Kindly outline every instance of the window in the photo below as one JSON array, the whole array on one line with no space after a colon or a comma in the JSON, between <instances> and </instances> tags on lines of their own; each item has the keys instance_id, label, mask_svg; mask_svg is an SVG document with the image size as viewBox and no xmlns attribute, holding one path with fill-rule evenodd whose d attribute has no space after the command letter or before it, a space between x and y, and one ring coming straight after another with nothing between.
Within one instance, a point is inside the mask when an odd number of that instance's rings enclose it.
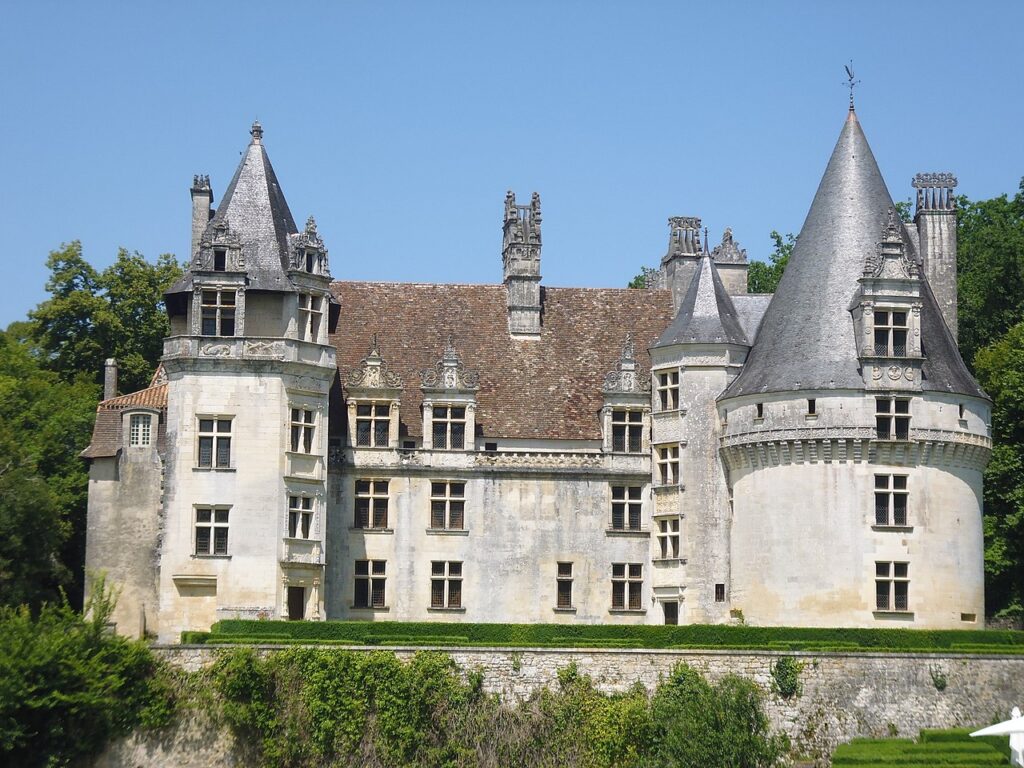
<instances>
[{"instance_id":1,"label":"window","mask_svg":"<svg viewBox=\"0 0 1024 768\"><path fill-rule=\"evenodd\" d=\"M206 289L201 292L201 335L208 336L235 336L235 314L236 292L232 290Z\"/></svg>"},{"instance_id":2,"label":"window","mask_svg":"<svg viewBox=\"0 0 1024 768\"><path fill-rule=\"evenodd\" d=\"M725 583L715 583L715 602L725 602L726 598L725 589Z\"/></svg>"},{"instance_id":3,"label":"window","mask_svg":"<svg viewBox=\"0 0 1024 768\"><path fill-rule=\"evenodd\" d=\"M151 432L152 416L144 414L135 414L130 416L129 423L129 445L137 447L147 447L151 445Z\"/></svg>"},{"instance_id":4,"label":"window","mask_svg":"<svg viewBox=\"0 0 1024 768\"><path fill-rule=\"evenodd\" d=\"M465 444L466 412L466 407L442 406L434 406L432 410L432 443L434 449L463 449Z\"/></svg>"},{"instance_id":5,"label":"window","mask_svg":"<svg viewBox=\"0 0 1024 768\"><path fill-rule=\"evenodd\" d=\"M298 335L299 339L317 342L319 338L320 327L323 314L323 297L306 294L298 294Z\"/></svg>"},{"instance_id":6,"label":"window","mask_svg":"<svg viewBox=\"0 0 1024 768\"><path fill-rule=\"evenodd\" d=\"M569 562L558 562L556 582L557 589L556 608L561 609L571 609L573 606L572 600L573 570L573 563Z\"/></svg>"},{"instance_id":7,"label":"window","mask_svg":"<svg viewBox=\"0 0 1024 768\"><path fill-rule=\"evenodd\" d=\"M755 411L755 419L763 419L764 415L764 405L761 401L755 404L756 413Z\"/></svg>"},{"instance_id":8,"label":"window","mask_svg":"<svg viewBox=\"0 0 1024 768\"><path fill-rule=\"evenodd\" d=\"M288 534L290 538L296 538L309 539L312 530L313 510L313 498L305 496L289 496Z\"/></svg>"},{"instance_id":9,"label":"window","mask_svg":"<svg viewBox=\"0 0 1024 768\"><path fill-rule=\"evenodd\" d=\"M807 400L807 415L816 415L816 399L811 398Z\"/></svg>"},{"instance_id":10,"label":"window","mask_svg":"<svg viewBox=\"0 0 1024 768\"><path fill-rule=\"evenodd\" d=\"M642 563L617 563L612 565L612 610L642 610L641 592L642 588Z\"/></svg>"},{"instance_id":11,"label":"window","mask_svg":"<svg viewBox=\"0 0 1024 768\"><path fill-rule=\"evenodd\" d=\"M431 608L462 608L462 563L451 561L432 561L431 566Z\"/></svg>"},{"instance_id":12,"label":"window","mask_svg":"<svg viewBox=\"0 0 1024 768\"><path fill-rule=\"evenodd\" d=\"M388 525L388 490L389 482L385 480L356 480L355 485L355 504L354 527L364 529L386 529Z\"/></svg>"},{"instance_id":13,"label":"window","mask_svg":"<svg viewBox=\"0 0 1024 768\"><path fill-rule=\"evenodd\" d=\"M385 608L385 579L386 561L380 560L356 560L355 565L354 592L354 608Z\"/></svg>"},{"instance_id":14,"label":"window","mask_svg":"<svg viewBox=\"0 0 1024 768\"><path fill-rule=\"evenodd\" d=\"M389 447L390 420L390 404L356 404L356 445L362 447Z\"/></svg>"},{"instance_id":15,"label":"window","mask_svg":"<svg viewBox=\"0 0 1024 768\"><path fill-rule=\"evenodd\" d=\"M874 311L874 352L876 356L907 357L907 338L908 334L907 315L906 311Z\"/></svg>"},{"instance_id":16,"label":"window","mask_svg":"<svg viewBox=\"0 0 1024 768\"><path fill-rule=\"evenodd\" d=\"M657 453L658 481L662 485L674 485L679 483L679 445L658 446Z\"/></svg>"},{"instance_id":17,"label":"window","mask_svg":"<svg viewBox=\"0 0 1024 768\"><path fill-rule=\"evenodd\" d=\"M908 595L909 580L908 573L908 562L875 562L876 610L883 611L899 611L904 612L909 610Z\"/></svg>"},{"instance_id":18,"label":"window","mask_svg":"<svg viewBox=\"0 0 1024 768\"><path fill-rule=\"evenodd\" d=\"M460 530L464 528L465 482L431 482L431 511L430 528Z\"/></svg>"},{"instance_id":19,"label":"window","mask_svg":"<svg viewBox=\"0 0 1024 768\"><path fill-rule=\"evenodd\" d=\"M317 259L316 260L316 251L305 251L305 271L308 273L314 273Z\"/></svg>"},{"instance_id":20,"label":"window","mask_svg":"<svg viewBox=\"0 0 1024 768\"><path fill-rule=\"evenodd\" d=\"M909 440L910 412L910 400L895 398L877 398L876 403L876 427L878 439L893 440Z\"/></svg>"},{"instance_id":21,"label":"window","mask_svg":"<svg viewBox=\"0 0 1024 768\"><path fill-rule=\"evenodd\" d=\"M223 272L226 268L226 251L222 249L215 249L214 254L213 269L216 271Z\"/></svg>"},{"instance_id":22,"label":"window","mask_svg":"<svg viewBox=\"0 0 1024 768\"><path fill-rule=\"evenodd\" d=\"M679 558L680 548L680 522L678 518L673 519L659 520L658 540L661 559L675 559Z\"/></svg>"},{"instance_id":23,"label":"window","mask_svg":"<svg viewBox=\"0 0 1024 768\"><path fill-rule=\"evenodd\" d=\"M612 451L637 453L642 451L643 411L621 410L612 410Z\"/></svg>"},{"instance_id":24,"label":"window","mask_svg":"<svg viewBox=\"0 0 1024 768\"><path fill-rule=\"evenodd\" d=\"M612 486L612 516L611 529L616 530L641 530L642 486Z\"/></svg>"},{"instance_id":25,"label":"window","mask_svg":"<svg viewBox=\"0 0 1024 768\"><path fill-rule=\"evenodd\" d=\"M301 408L291 408L290 448L292 452L313 453L314 424L314 411Z\"/></svg>"},{"instance_id":26,"label":"window","mask_svg":"<svg viewBox=\"0 0 1024 768\"><path fill-rule=\"evenodd\" d=\"M210 468L227 468L231 466L231 442L232 418L201 418L199 419L198 444L198 466Z\"/></svg>"},{"instance_id":27,"label":"window","mask_svg":"<svg viewBox=\"0 0 1024 768\"><path fill-rule=\"evenodd\" d=\"M907 526L908 490L908 476L896 475L874 475L875 492L875 526Z\"/></svg>"},{"instance_id":28,"label":"window","mask_svg":"<svg viewBox=\"0 0 1024 768\"><path fill-rule=\"evenodd\" d=\"M205 507L196 509L195 544L195 554L200 556L219 555L226 555L228 551L228 523L229 509Z\"/></svg>"},{"instance_id":29,"label":"window","mask_svg":"<svg viewBox=\"0 0 1024 768\"><path fill-rule=\"evenodd\" d=\"M679 375L678 371L658 373L658 384L657 388L658 398L658 403L661 411L677 410L679 407Z\"/></svg>"}]
</instances>

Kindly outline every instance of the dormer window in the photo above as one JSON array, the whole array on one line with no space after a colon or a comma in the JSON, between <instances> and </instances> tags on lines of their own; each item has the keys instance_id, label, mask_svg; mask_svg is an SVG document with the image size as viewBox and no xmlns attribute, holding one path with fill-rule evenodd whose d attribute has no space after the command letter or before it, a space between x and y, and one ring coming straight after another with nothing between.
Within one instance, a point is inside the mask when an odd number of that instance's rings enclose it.
<instances>
[{"instance_id":1,"label":"dormer window","mask_svg":"<svg viewBox=\"0 0 1024 768\"><path fill-rule=\"evenodd\" d=\"M205 336L235 336L235 314L236 290L213 290L203 289L202 294L201 318L202 316L201 334Z\"/></svg>"},{"instance_id":2,"label":"dormer window","mask_svg":"<svg viewBox=\"0 0 1024 768\"><path fill-rule=\"evenodd\" d=\"M906 311L874 311L874 351L876 356L901 357L907 357L908 324Z\"/></svg>"},{"instance_id":3,"label":"dormer window","mask_svg":"<svg viewBox=\"0 0 1024 768\"><path fill-rule=\"evenodd\" d=\"M616 452L624 452L637 453L642 452L643 422L643 412L639 410L621 410L617 409L612 411L612 450Z\"/></svg>"},{"instance_id":4,"label":"dormer window","mask_svg":"<svg viewBox=\"0 0 1024 768\"><path fill-rule=\"evenodd\" d=\"M361 447L374 447L385 448L389 446L389 440L391 416L391 407L389 403L367 403L356 405L356 446Z\"/></svg>"},{"instance_id":5,"label":"dormer window","mask_svg":"<svg viewBox=\"0 0 1024 768\"><path fill-rule=\"evenodd\" d=\"M226 250L222 249L215 249L214 252L213 267L214 271L222 272L226 270Z\"/></svg>"},{"instance_id":6,"label":"dormer window","mask_svg":"<svg viewBox=\"0 0 1024 768\"><path fill-rule=\"evenodd\" d=\"M316 264L316 252L307 250L305 253L305 271L308 273L314 273Z\"/></svg>"},{"instance_id":7,"label":"dormer window","mask_svg":"<svg viewBox=\"0 0 1024 768\"><path fill-rule=\"evenodd\" d=\"M130 416L129 425L129 445L132 447L147 447L151 445L152 425L152 416L148 414L134 414Z\"/></svg>"},{"instance_id":8,"label":"dormer window","mask_svg":"<svg viewBox=\"0 0 1024 768\"><path fill-rule=\"evenodd\" d=\"M466 417L466 408L451 406L433 406L432 411L432 448L437 449L461 450L465 448Z\"/></svg>"}]
</instances>

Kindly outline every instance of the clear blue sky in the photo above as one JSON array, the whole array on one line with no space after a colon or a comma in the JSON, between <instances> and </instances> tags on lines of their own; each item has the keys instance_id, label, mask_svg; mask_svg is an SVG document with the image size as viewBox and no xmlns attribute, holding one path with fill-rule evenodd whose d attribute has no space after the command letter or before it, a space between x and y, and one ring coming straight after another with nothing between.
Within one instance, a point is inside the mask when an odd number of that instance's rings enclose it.
<instances>
[{"instance_id":1,"label":"clear blue sky","mask_svg":"<svg viewBox=\"0 0 1024 768\"><path fill-rule=\"evenodd\" d=\"M219 200L249 138L248 127L257 116L265 128L265 143L297 222L316 214L336 278L447 282L499 282L501 205L507 187L524 199L537 189L544 207L543 281L549 285L623 286L644 264L655 264L666 248L669 215L700 215L716 243L726 225L754 259L767 257L770 231L798 232L846 113L843 64L852 57L858 78L857 110L894 198L907 199L914 172L949 170L960 176L960 192L977 199L1015 191L1024 172L1021 41L1024 3L896 2L443 2L297 3L13 3L6 6L0 33L0 168L2 172L0 326L21 317L44 297L45 257L65 240L80 239L92 264L106 266L119 248L188 258L191 175L208 172Z\"/></svg>"}]
</instances>

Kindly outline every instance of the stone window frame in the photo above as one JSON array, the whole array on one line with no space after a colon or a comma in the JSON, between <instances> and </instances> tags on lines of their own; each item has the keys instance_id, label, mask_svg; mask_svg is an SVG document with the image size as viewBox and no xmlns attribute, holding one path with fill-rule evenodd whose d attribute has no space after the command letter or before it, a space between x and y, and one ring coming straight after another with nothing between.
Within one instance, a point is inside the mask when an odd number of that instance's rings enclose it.
<instances>
[{"instance_id":1,"label":"stone window frame","mask_svg":"<svg viewBox=\"0 0 1024 768\"><path fill-rule=\"evenodd\" d=\"M354 446L358 448L390 448L391 444L392 400L372 401L359 401L355 403L355 421ZM363 429L365 425L365 443L363 439ZM380 433L383 426L383 434Z\"/></svg>"},{"instance_id":2,"label":"stone window frame","mask_svg":"<svg viewBox=\"0 0 1024 768\"><path fill-rule=\"evenodd\" d=\"M229 545L230 519L231 505L215 504L194 504L193 509L192 546L193 557L202 558L225 558L230 557ZM200 551L201 531L205 532L206 544L205 551ZM223 546L218 546L218 532L223 532Z\"/></svg>"},{"instance_id":3,"label":"stone window frame","mask_svg":"<svg viewBox=\"0 0 1024 768\"><path fill-rule=\"evenodd\" d=\"M874 503L873 528L893 528L904 529L910 527L909 516L909 475L905 473L874 473L873 497ZM884 503L884 516L879 516L883 509L880 503ZM902 500L902 511L897 502Z\"/></svg>"},{"instance_id":4,"label":"stone window frame","mask_svg":"<svg viewBox=\"0 0 1024 768\"><path fill-rule=\"evenodd\" d=\"M910 614L909 589L909 561L875 561L875 611L881 613L893 613Z\"/></svg>"},{"instance_id":5,"label":"stone window frame","mask_svg":"<svg viewBox=\"0 0 1024 768\"><path fill-rule=\"evenodd\" d=\"M611 611L618 612L643 612L643 563L627 562L612 563L612 573L611 580L612 586Z\"/></svg>"},{"instance_id":6,"label":"stone window frame","mask_svg":"<svg viewBox=\"0 0 1024 768\"><path fill-rule=\"evenodd\" d=\"M386 560L380 559L356 559L353 565L353 598L352 609L363 609L386 610L388 606L386 602Z\"/></svg>"},{"instance_id":7,"label":"stone window frame","mask_svg":"<svg viewBox=\"0 0 1024 768\"><path fill-rule=\"evenodd\" d=\"M902 441L909 440L912 420L911 403L912 398L907 397L881 396L875 398L875 404L876 438L880 440L897 440ZM901 410L904 405L905 409Z\"/></svg>"},{"instance_id":8,"label":"stone window frame","mask_svg":"<svg viewBox=\"0 0 1024 768\"><path fill-rule=\"evenodd\" d=\"M904 358L910 356L911 314L909 308L889 307L877 307L872 307L872 335L874 356ZM902 323L897 322L897 315L902 315ZM902 344L896 341L902 336ZM884 340L879 344L880 336Z\"/></svg>"},{"instance_id":9,"label":"stone window frame","mask_svg":"<svg viewBox=\"0 0 1024 768\"><path fill-rule=\"evenodd\" d=\"M389 390L381 392L375 392L370 390L364 393L355 394L350 393L347 402L348 414L348 442L351 447L359 450L394 449L398 446L400 414L400 400L398 396L399 390ZM388 428L387 441L385 445L359 445L359 439L358 428L361 418L358 413L359 407L370 406L374 408L384 406L388 407Z\"/></svg>"},{"instance_id":10,"label":"stone window frame","mask_svg":"<svg viewBox=\"0 0 1024 768\"><path fill-rule=\"evenodd\" d=\"M195 464L196 469L217 471L234 470L235 466L233 459L234 453L232 449L234 430L234 414L208 414L196 414L196 441ZM210 448L209 462L204 463L204 443L208 439ZM221 445L226 442L227 463L221 463ZM207 431L203 427L203 422L211 422L211 427ZM220 428L222 423L227 423L226 431Z\"/></svg>"},{"instance_id":11,"label":"stone window frame","mask_svg":"<svg viewBox=\"0 0 1024 768\"><path fill-rule=\"evenodd\" d=\"M655 456L655 478L658 486L666 487L680 485L681 446L678 442L656 444L654 448Z\"/></svg>"},{"instance_id":12,"label":"stone window frame","mask_svg":"<svg viewBox=\"0 0 1024 768\"><path fill-rule=\"evenodd\" d=\"M442 610L461 611L465 610L463 598L464 566L464 561L432 560L431 565L430 596L430 610L438 611Z\"/></svg>"},{"instance_id":13,"label":"stone window frame","mask_svg":"<svg viewBox=\"0 0 1024 768\"><path fill-rule=\"evenodd\" d=\"M632 408L621 406L610 408L610 415L611 451L619 453L642 454L645 450L645 434L648 428L645 410L641 408ZM621 438L621 445L617 444L617 437ZM617 436L617 431L621 432L621 436Z\"/></svg>"},{"instance_id":14,"label":"stone window frame","mask_svg":"<svg viewBox=\"0 0 1024 768\"><path fill-rule=\"evenodd\" d=\"M678 515L658 518L655 521L659 556L655 559L665 561L681 559L681 522Z\"/></svg>"},{"instance_id":15,"label":"stone window frame","mask_svg":"<svg viewBox=\"0 0 1024 768\"><path fill-rule=\"evenodd\" d=\"M610 501L610 516L607 530L611 533L631 533L644 531L643 520L643 485L637 485L612 483L609 487Z\"/></svg>"},{"instance_id":16,"label":"stone window frame","mask_svg":"<svg viewBox=\"0 0 1024 768\"><path fill-rule=\"evenodd\" d=\"M474 443L472 430L476 420L471 417L471 408L469 403L460 401L432 400L429 404L424 401L424 443L429 442L429 448L433 450L454 451L470 450ZM444 424L445 442L443 446L437 445L435 428L440 424ZM461 425L462 436L461 438L462 446L454 447L453 425ZM457 417L452 413L456 410L463 412L461 418ZM439 418L437 412L442 410L447 412Z\"/></svg>"},{"instance_id":17,"label":"stone window frame","mask_svg":"<svg viewBox=\"0 0 1024 768\"><path fill-rule=\"evenodd\" d=\"M573 600L574 563L571 561L558 561L556 564L556 594L555 611L575 611L575 606Z\"/></svg>"},{"instance_id":18,"label":"stone window frame","mask_svg":"<svg viewBox=\"0 0 1024 768\"><path fill-rule=\"evenodd\" d=\"M464 479L460 480L430 479L430 503L428 532L456 531L461 532L466 530L465 519L465 512L467 483ZM458 525L452 524L454 510L458 510ZM461 486L461 493L455 493L454 486ZM441 525L436 524L440 518Z\"/></svg>"},{"instance_id":19,"label":"stone window frame","mask_svg":"<svg viewBox=\"0 0 1024 768\"><path fill-rule=\"evenodd\" d=\"M324 320L328 303L326 295L317 292L307 291L300 291L297 295L296 304L297 308L296 313L296 336L298 340L316 344L320 343L325 325Z\"/></svg>"},{"instance_id":20,"label":"stone window frame","mask_svg":"<svg viewBox=\"0 0 1024 768\"><path fill-rule=\"evenodd\" d=\"M317 540L318 504L316 495L306 492L298 492L288 491L287 496L286 531L286 538L304 541L312 541Z\"/></svg>"},{"instance_id":21,"label":"stone window frame","mask_svg":"<svg viewBox=\"0 0 1024 768\"><path fill-rule=\"evenodd\" d=\"M289 430L288 435L288 452L306 455L320 455L319 447L316 440L320 419L320 409L306 403L289 402L288 407Z\"/></svg>"},{"instance_id":22,"label":"stone window frame","mask_svg":"<svg viewBox=\"0 0 1024 768\"><path fill-rule=\"evenodd\" d=\"M129 426L129 438L128 445L131 447L150 447L152 440L152 414L146 413L133 413L128 416Z\"/></svg>"},{"instance_id":23,"label":"stone window frame","mask_svg":"<svg viewBox=\"0 0 1024 768\"><path fill-rule=\"evenodd\" d=\"M655 403L657 412L673 412L681 409L680 394L680 373L678 368L667 370L655 371Z\"/></svg>"},{"instance_id":24,"label":"stone window frame","mask_svg":"<svg viewBox=\"0 0 1024 768\"><path fill-rule=\"evenodd\" d=\"M161 411L155 408L135 406L125 410L122 414L122 444L132 450L141 451L152 449L156 444L161 417ZM132 442L132 420L137 417L144 417L149 416L149 441L144 444Z\"/></svg>"},{"instance_id":25,"label":"stone window frame","mask_svg":"<svg viewBox=\"0 0 1024 768\"><path fill-rule=\"evenodd\" d=\"M238 322L239 304L239 290L236 286L204 285L199 290L199 335L206 337L233 337L241 335ZM207 321L213 321L213 332L207 332ZM230 333L225 333L225 322L230 322ZM225 294L232 294L230 303L224 300ZM215 297L213 301L208 300L211 294Z\"/></svg>"},{"instance_id":26,"label":"stone window frame","mask_svg":"<svg viewBox=\"0 0 1024 768\"><path fill-rule=\"evenodd\" d=\"M355 479L353 485L353 507L352 530L359 531L392 531L388 524L391 512L390 506L390 480L386 478L372 477L361 477ZM361 524L361 500L366 500L365 519L365 524ZM361 484L366 484L366 490L360 490Z\"/></svg>"}]
</instances>

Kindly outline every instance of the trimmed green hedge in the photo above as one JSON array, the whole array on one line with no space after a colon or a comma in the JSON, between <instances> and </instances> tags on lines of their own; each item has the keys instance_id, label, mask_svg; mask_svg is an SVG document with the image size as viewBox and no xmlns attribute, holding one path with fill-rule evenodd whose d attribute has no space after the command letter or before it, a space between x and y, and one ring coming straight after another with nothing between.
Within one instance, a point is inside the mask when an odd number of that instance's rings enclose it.
<instances>
[{"instance_id":1,"label":"trimmed green hedge","mask_svg":"<svg viewBox=\"0 0 1024 768\"><path fill-rule=\"evenodd\" d=\"M598 625L445 623L433 622L371 622L339 621L317 622L259 621L235 619L218 622L209 633L182 632L182 643L330 643L368 645L448 645L536 647L707 648L830 651L887 651L924 652L947 651L981 653L1024 653L1024 632L993 630L943 630L763 627L720 625L644 626Z\"/></svg>"},{"instance_id":2,"label":"trimmed green hedge","mask_svg":"<svg viewBox=\"0 0 1024 768\"><path fill-rule=\"evenodd\" d=\"M968 728L947 730L922 730L918 742L902 739L884 739L878 740L856 739L837 748L832 759L833 768L850 768L862 766L866 768L894 768L898 766L940 766L944 768L986 768L1009 765L1007 739L1002 737L1001 744L989 739L971 739Z\"/></svg>"}]
</instances>

